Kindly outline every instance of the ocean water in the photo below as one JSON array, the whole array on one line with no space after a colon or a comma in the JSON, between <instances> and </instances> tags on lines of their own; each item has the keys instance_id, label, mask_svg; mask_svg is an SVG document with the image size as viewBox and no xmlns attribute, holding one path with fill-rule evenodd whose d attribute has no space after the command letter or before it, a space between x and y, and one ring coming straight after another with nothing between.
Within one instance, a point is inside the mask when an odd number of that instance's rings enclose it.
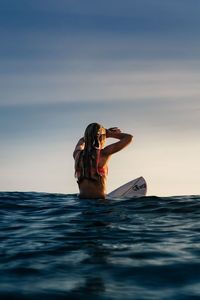
<instances>
[{"instance_id":1,"label":"ocean water","mask_svg":"<svg viewBox=\"0 0 200 300\"><path fill-rule=\"evenodd\" d=\"M0 192L0 299L116 299L200 299L200 196L158 197L147 197L124 200L81 200L75 195L39 193Z\"/></svg>"}]
</instances>

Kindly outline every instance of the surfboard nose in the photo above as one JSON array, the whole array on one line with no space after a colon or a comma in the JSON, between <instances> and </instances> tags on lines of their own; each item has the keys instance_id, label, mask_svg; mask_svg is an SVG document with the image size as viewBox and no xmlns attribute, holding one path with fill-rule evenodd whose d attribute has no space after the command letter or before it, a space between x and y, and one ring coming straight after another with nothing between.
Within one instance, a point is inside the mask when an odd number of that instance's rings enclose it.
<instances>
[{"instance_id":1,"label":"surfboard nose","mask_svg":"<svg viewBox=\"0 0 200 300\"><path fill-rule=\"evenodd\" d=\"M143 179L145 178L141 176L121 186L110 193L108 195L109 197L116 198L129 198L141 196L146 196L147 192L147 184L145 179Z\"/></svg>"}]
</instances>

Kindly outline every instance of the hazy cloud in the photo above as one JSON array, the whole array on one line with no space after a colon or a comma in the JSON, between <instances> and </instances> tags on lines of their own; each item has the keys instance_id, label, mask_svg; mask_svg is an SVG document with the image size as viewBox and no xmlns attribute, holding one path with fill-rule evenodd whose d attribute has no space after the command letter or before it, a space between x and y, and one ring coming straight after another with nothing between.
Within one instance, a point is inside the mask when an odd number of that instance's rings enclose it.
<instances>
[{"instance_id":1,"label":"hazy cloud","mask_svg":"<svg viewBox=\"0 0 200 300\"><path fill-rule=\"evenodd\" d=\"M161 61L157 60L139 61L130 61L114 63L113 61L106 63L106 61L97 60L93 65L93 61L84 61L76 62L50 63L47 67L46 62L39 61L32 66L28 63L21 66L19 62L13 63L10 67L10 71L0 74L0 82L1 94L0 105L4 105L51 103L82 101L100 101L104 102L109 101L119 101L123 100L136 101L145 99L157 99L162 102L166 100L169 101L179 101L182 99L196 99L200 97L199 82L199 74L200 66L199 61L183 62L185 61ZM12 72L12 68L16 68L17 72Z\"/></svg>"}]
</instances>

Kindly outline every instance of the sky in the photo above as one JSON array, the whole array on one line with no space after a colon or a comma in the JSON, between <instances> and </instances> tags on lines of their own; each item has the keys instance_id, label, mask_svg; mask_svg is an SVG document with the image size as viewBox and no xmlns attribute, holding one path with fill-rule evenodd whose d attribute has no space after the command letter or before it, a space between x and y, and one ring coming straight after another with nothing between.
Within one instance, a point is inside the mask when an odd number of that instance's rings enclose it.
<instances>
[{"instance_id":1,"label":"sky","mask_svg":"<svg viewBox=\"0 0 200 300\"><path fill-rule=\"evenodd\" d=\"M70 194L79 192L74 175L74 165L72 153L79 138L83 136L84 130L89 123L98 122L107 128L117 126L124 132L130 133L134 136L133 143L112 157L109 165L108 192L137 177L142 176L146 179L148 187L148 195L167 196L200 194L200 141L199 137L200 125L200 0L194 0L64 0L17 0L0 0L0 36L1 40L0 59L0 191L25 191L54 192Z\"/></svg>"}]
</instances>

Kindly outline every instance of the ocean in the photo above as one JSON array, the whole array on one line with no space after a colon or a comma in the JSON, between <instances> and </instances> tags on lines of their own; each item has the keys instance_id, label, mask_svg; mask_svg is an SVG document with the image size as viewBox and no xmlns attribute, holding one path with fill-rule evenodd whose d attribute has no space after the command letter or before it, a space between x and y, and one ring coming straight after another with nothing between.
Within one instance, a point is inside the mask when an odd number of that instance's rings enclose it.
<instances>
[{"instance_id":1,"label":"ocean","mask_svg":"<svg viewBox=\"0 0 200 300\"><path fill-rule=\"evenodd\" d=\"M101 200L80 200L76 194L58 194L27 192L0 192L0 299L51 299L95 299L99 300L122 299L140 300L145 299L159 300L166 299L200 299L200 196L152 197L151 196L133 199Z\"/></svg>"}]
</instances>

